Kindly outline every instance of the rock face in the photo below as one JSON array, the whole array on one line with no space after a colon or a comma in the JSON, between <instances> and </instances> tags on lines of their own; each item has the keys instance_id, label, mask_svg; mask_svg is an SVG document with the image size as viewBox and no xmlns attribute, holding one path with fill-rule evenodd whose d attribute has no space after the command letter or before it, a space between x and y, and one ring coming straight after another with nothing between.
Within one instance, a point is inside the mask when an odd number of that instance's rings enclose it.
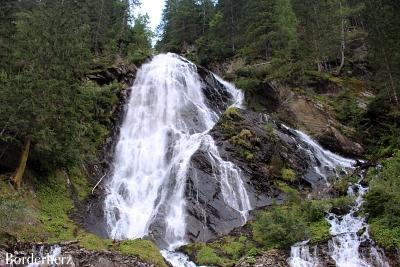
<instances>
[{"instance_id":1,"label":"rock face","mask_svg":"<svg viewBox=\"0 0 400 267\"><path fill-rule=\"evenodd\" d=\"M75 203L76 211L71 216L78 224L93 233L105 238L107 237L106 225L103 206L104 204L105 190L104 183L108 176L112 171L112 161L114 154L115 145L118 139L121 125L126 112L125 107L128 101L133 83L136 76L137 69L135 66L119 65L118 67L112 68L89 75L87 78L101 85L108 84L114 81L118 81L124 83L124 89L120 91L118 95L119 101L112 111L112 120L109 134L96 162L88 165L87 167L89 174L89 184L93 187L99 182L96 188L88 198L82 203Z\"/></svg>"},{"instance_id":2,"label":"rock face","mask_svg":"<svg viewBox=\"0 0 400 267\"><path fill-rule=\"evenodd\" d=\"M295 126L307 132L311 135L323 146L332 151L346 156L355 157L360 157L364 151L362 146L358 143L353 141L341 133L338 129L350 131L352 130L340 124L323 105L319 104L317 101L313 101L304 96L292 91L288 88L282 87L279 90L282 103L277 112L280 118Z\"/></svg>"},{"instance_id":3,"label":"rock face","mask_svg":"<svg viewBox=\"0 0 400 267\"><path fill-rule=\"evenodd\" d=\"M87 79L96 82L97 84L102 85L109 84L114 81L122 82L126 84L133 84L137 70L136 66L132 65L120 64L114 67L110 67L104 70L93 71L93 72L87 75Z\"/></svg>"},{"instance_id":4,"label":"rock face","mask_svg":"<svg viewBox=\"0 0 400 267\"><path fill-rule=\"evenodd\" d=\"M58 263L57 266L62 267L154 267L154 264L146 263L134 256L121 255L121 254L109 251L92 251L84 249L73 243L66 243L58 245L61 250L61 254L57 255L54 259ZM16 267L28 265L26 264L21 264L7 265L7 252L9 260L11 258L10 254L12 254L14 258L18 257L27 259L32 255L36 258L42 258L53 254L54 249L54 245L42 244L37 245L31 244L18 244L13 247L6 250L0 250L0 266L12 266ZM38 265L39 267L54 266L48 264L46 258L43 264Z\"/></svg>"},{"instance_id":5,"label":"rock face","mask_svg":"<svg viewBox=\"0 0 400 267\"><path fill-rule=\"evenodd\" d=\"M300 142L293 131L267 117L250 111L235 109L229 109L211 132L211 134L217 145L222 158L235 164L240 170L253 210L273 204L273 200L280 202L284 200L285 196L277 182L284 181L301 190L308 192L325 187L325 182L319 174L315 171L316 161L310 160L310 152L299 147ZM195 242L206 241L227 234L235 228L241 226L242 221L239 213L229 207L224 203L219 181L215 178L209 156L206 151L200 149L192 158L186 189L186 202L188 214L187 219L187 230L190 241ZM291 182L283 179L281 172L282 168L292 169L297 178Z\"/></svg>"},{"instance_id":6,"label":"rock face","mask_svg":"<svg viewBox=\"0 0 400 267\"><path fill-rule=\"evenodd\" d=\"M289 267L287 260L289 256L287 252L280 250L269 250L261 255L254 258L254 257L251 258L247 257L240 260L235 266L240 267Z\"/></svg>"}]
</instances>

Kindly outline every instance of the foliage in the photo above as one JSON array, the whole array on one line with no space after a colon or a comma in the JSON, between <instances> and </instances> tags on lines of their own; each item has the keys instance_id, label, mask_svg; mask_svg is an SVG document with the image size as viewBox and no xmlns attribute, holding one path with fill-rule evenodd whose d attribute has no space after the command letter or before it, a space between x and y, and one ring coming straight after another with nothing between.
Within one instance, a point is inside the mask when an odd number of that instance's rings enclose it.
<instances>
[{"instance_id":1,"label":"foliage","mask_svg":"<svg viewBox=\"0 0 400 267\"><path fill-rule=\"evenodd\" d=\"M221 263L221 259L216 253L214 249L208 246L202 246L202 248L198 251L196 259L196 263L197 262L201 265L218 265Z\"/></svg>"},{"instance_id":2,"label":"foliage","mask_svg":"<svg viewBox=\"0 0 400 267\"><path fill-rule=\"evenodd\" d=\"M266 249L279 248L287 248L298 242L310 239L312 243L316 243L324 241L328 239L330 226L325 219L325 215L332 206L333 201L319 200L305 200L299 197L299 193L287 186L281 184L280 187L287 195L287 199L284 205L279 206L275 204L270 208L264 211L258 213L255 220L252 224L253 230L253 238Z\"/></svg>"},{"instance_id":3,"label":"foliage","mask_svg":"<svg viewBox=\"0 0 400 267\"><path fill-rule=\"evenodd\" d=\"M147 56L151 53L150 44L151 33L147 29L145 17L138 17L134 26L129 22L131 7L137 6L137 1L132 1L130 7L127 1L110 0L70 1L57 0L47 1L6 1L0 9L2 15L0 27L1 40L0 45L7 53L4 58L9 64L0 64L0 139L6 147L18 148L10 152L16 154L27 139L32 140L31 150L28 161L28 166L47 173L62 167L66 168L83 162L88 154L94 155L94 151L104 139L109 123L110 112L120 86L115 84L101 88L92 84L84 82L83 76L90 71L91 63L101 67L103 62L112 62L128 55L128 48L132 53L140 51L142 57ZM138 60L137 54L134 60Z\"/></svg>"},{"instance_id":4,"label":"foliage","mask_svg":"<svg viewBox=\"0 0 400 267\"><path fill-rule=\"evenodd\" d=\"M301 240L307 240L308 234L305 220L301 217L296 209L285 207L274 206L268 211L258 213L256 220L253 224L253 239L258 242L268 249L284 247L288 247Z\"/></svg>"},{"instance_id":5,"label":"foliage","mask_svg":"<svg viewBox=\"0 0 400 267\"><path fill-rule=\"evenodd\" d=\"M122 254L133 255L138 257L146 262L152 263L160 267L165 267L167 266L165 262L156 245L150 241L146 240L137 239L135 240L130 240L122 241L119 245L118 249Z\"/></svg>"},{"instance_id":6,"label":"foliage","mask_svg":"<svg viewBox=\"0 0 400 267\"><path fill-rule=\"evenodd\" d=\"M382 161L382 168L377 171L379 172L369 172L370 188L365 198L364 209L369 213L371 222L371 233L374 239L384 247L388 248L399 247L400 233L400 199L399 195L400 191L399 175L400 171L400 153L398 150L392 158Z\"/></svg>"},{"instance_id":7,"label":"foliage","mask_svg":"<svg viewBox=\"0 0 400 267\"><path fill-rule=\"evenodd\" d=\"M297 179L297 177L295 171L291 169L285 168L284 167L281 171L281 173L282 179L288 182L292 182L292 183L296 181Z\"/></svg>"}]
</instances>

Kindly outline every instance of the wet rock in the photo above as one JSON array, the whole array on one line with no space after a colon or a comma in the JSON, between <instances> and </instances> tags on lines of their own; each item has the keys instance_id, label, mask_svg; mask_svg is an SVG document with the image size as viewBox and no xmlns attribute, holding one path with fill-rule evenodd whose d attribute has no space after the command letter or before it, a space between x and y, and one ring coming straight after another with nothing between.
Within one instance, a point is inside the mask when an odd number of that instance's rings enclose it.
<instances>
[{"instance_id":1,"label":"wet rock","mask_svg":"<svg viewBox=\"0 0 400 267\"><path fill-rule=\"evenodd\" d=\"M295 92L287 87L280 86L279 88L281 104L276 111L278 114L279 118L286 122L290 125L294 125L312 136L324 147L334 152L347 156L356 158L361 156L364 151L362 146L341 133L345 131L352 133L354 130L339 123L325 106L318 102L300 94Z\"/></svg>"},{"instance_id":2,"label":"wet rock","mask_svg":"<svg viewBox=\"0 0 400 267\"><path fill-rule=\"evenodd\" d=\"M122 82L126 84L132 85L134 81L137 70L136 66L132 65L120 64L119 65L114 67L110 67L104 70L93 71L93 72L87 75L87 79L95 82L100 85L110 84L114 81Z\"/></svg>"},{"instance_id":3,"label":"wet rock","mask_svg":"<svg viewBox=\"0 0 400 267\"><path fill-rule=\"evenodd\" d=\"M265 251L262 255L255 257L246 257L241 259L235 266L240 267L269 267L267 266L274 267L289 267L287 260L289 257L289 253L286 252L281 250L271 250L266 252Z\"/></svg>"},{"instance_id":4,"label":"wet rock","mask_svg":"<svg viewBox=\"0 0 400 267\"><path fill-rule=\"evenodd\" d=\"M0 251L0 266L12 266L10 265L6 265L6 254L8 253L10 259L10 253L15 257L25 257L26 261L28 257L32 257L44 260L38 265L41 267L55 266L60 267L134 267L154 267L154 264L147 263L134 256L123 255L116 252L108 251L91 251L78 246L75 242L67 242L58 245L61 249L61 253L54 258L58 264L52 266L47 258L42 258L50 255L54 245L44 244L19 243ZM26 264L13 264L14 267L26 266Z\"/></svg>"},{"instance_id":5,"label":"wet rock","mask_svg":"<svg viewBox=\"0 0 400 267\"><path fill-rule=\"evenodd\" d=\"M202 67L197 67L197 71L201 78L202 78L204 95L207 98L208 106L212 108L215 112L219 113L227 108L229 104L229 100L231 96L229 94L225 89L223 85L218 81L210 71Z\"/></svg>"},{"instance_id":6,"label":"wet rock","mask_svg":"<svg viewBox=\"0 0 400 267\"><path fill-rule=\"evenodd\" d=\"M352 156L357 157L363 154L364 151L362 146L359 144L350 140L350 139L346 137L338 130L334 126L330 126L316 135L317 141L322 145L331 151L343 154L347 156Z\"/></svg>"},{"instance_id":7,"label":"wet rock","mask_svg":"<svg viewBox=\"0 0 400 267\"><path fill-rule=\"evenodd\" d=\"M343 216L349 213L352 207L350 205L347 205L343 206L335 206L331 208L330 212L334 214L339 216Z\"/></svg>"}]
</instances>

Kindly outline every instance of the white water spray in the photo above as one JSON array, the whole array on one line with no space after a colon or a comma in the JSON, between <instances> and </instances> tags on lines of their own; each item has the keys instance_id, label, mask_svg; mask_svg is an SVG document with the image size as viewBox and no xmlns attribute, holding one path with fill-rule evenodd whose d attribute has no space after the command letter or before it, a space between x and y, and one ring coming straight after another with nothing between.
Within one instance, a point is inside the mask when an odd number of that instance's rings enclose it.
<instances>
[{"instance_id":1,"label":"white water spray","mask_svg":"<svg viewBox=\"0 0 400 267\"><path fill-rule=\"evenodd\" d=\"M355 203L350 212L343 216L336 215L332 213L327 215L327 220L331 226L330 231L332 238L329 242L329 255L335 262L337 267L389 267L389 264L385 261L384 257L373 244L368 234L368 226L364 218L357 215L363 203L363 197L368 189L358 184L349 186L348 195L356 198ZM344 158L324 149L307 135L301 132L296 130L296 134L299 138L301 142L299 145L302 149L306 149L316 160L309 161L314 164L314 168L319 175L323 176L328 186L329 184L329 174L336 174L335 170L339 167L345 170L354 169L355 161L353 160ZM290 267L317 267L321 266L315 248L313 254L310 253L310 249L307 242L302 242L291 247L291 256L289 260ZM371 241L370 251L371 259L365 259L361 254L359 249L362 242ZM363 235L359 236L359 232L364 229Z\"/></svg>"},{"instance_id":2,"label":"white water spray","mask_svg":"<svg viewBox=\"0 0 400 267\"><path fill-rule=\"evenodd\" d=\"M165 54L154 57L152 61L142 66L137 75L132 91L127 109L127 113L122 126L119 140L116 147L112 176L107 185L108 193L105 202L105 210L110 238L123 239L134 239L147 235L152 224L156 222L165 228L162 238L170 251L186 243L185 201L184 197L187 173L192 155L202 146L211 158L215 178L221 183L221 192L227 205L241 213L245 222L248 211L252 208L238 168L232 163L222 160L213 139L208 133L218 120L219 115L206 105L202 89L203 85L199 76L195 65L174 54ZM244 94L224 82L226 89L232 96L232 102L237 105L241 105Z\"/></svg>"}]
</instances>

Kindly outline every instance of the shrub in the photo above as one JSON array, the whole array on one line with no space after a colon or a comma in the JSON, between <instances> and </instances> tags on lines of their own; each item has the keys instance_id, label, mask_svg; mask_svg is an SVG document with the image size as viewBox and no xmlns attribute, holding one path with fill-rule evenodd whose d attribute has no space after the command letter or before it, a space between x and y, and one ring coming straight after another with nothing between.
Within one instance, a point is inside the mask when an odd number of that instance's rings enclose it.
<instances>
[{"instance_id":1,"label":"shrub","mask_svg":"<svg viewBox=\"0 0 400 267\"><path fill-rule=\"evenodd\" d=\"M222 250L227 254L233 258L235 260L239 259L244 253L245 247L245 243L238 241L233 241L227 243L222 246Z\"/></svg>"},{"instance_id":2,"label":"shrub","mask_svg":"<svg viewBox=\"0 0 400 267\"><path fill-rule=\"evenodd\" d=\"M257 216L256 220L253 224L253 239L268 249L275 248L282 248L290 246L299 241L307 239L308 233L306 224L303 218L295 208L282 207L274 206L271 210L260 212Z\"/></svg>"},{"instance_id":3,"label":"shrub","mask_svg":"<svg viewBox=\"0 0 400 267\"><path fill-rule=\"evenodd\" d=\"M130 240L122 241L119 246L118 250L123 254L129 255L133 255L147 262L152 263L160 267L167 267L167 265L164 260L164 259L160 253L159 250L155 244L148 240L136 239L138 240Z\"/></svg>"},{"instance_id":4,"label":"shrub","mask_svg":"<svg viewBox=\"0 0 400 267\"><path fill-rule=\"evenodd\" d=\"M397 151L393 157L382 162L382 168L376 172L369 172L367 177L370 182L370 191L366 194L364 206L365 211L369 213L371 222L371 232L372 236L382 247L387 248L399 247L400 241L400 169L400 151Z\"/></svg>"},{"instance_id":5,"label":"shrub","mask_svg":"<svg viewBox=\"0 0 400 267\"><path fill-rule=\"evenodd\" d=\"M281 173L282 179L288 182L295 182L297 179L295 171L291 169L283 168L281 171Z\"/></svg>"},{"instance_id":6,"label":"shrub","mask_svg":"<svg viewBox=\"0 0 400 267\"><path fill-rule=\"evenodd\" d=\"M201 265L217 265L221 264L222 260L221 259L216 253L213 248L210 247L206 245L205 245L197 252L196 262Z\"/></svg>"}]
</instances>

